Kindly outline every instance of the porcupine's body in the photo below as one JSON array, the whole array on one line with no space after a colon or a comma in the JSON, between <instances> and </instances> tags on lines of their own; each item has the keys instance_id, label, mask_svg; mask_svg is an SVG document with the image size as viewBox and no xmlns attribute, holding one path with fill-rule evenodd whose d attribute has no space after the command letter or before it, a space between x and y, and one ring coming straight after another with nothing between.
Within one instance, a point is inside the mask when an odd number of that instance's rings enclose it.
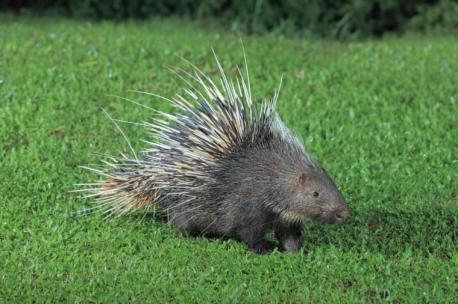
<instances>
[{"instance_id":1,"label":"porcupine's body","mask_svg":"<svg viewBox=\"0 0 458 304\"><path fill-rule=\"evenodd\" d=\"M274 230L282 249L296 251L300 249L302 226L305 219L309 218L325 223L338 223L348 216L348 208L342 196L326 173L309 158L300 142L284 125L275 110L278 90L273 98L258 106L253 105L249 84L240 73L235 85L227 79L218 61L222 90L197 68L188 80L187 99L179 95L171 101L180 111L178 115L161 114L170 121L158 120L148 125L153 137L158 137L148 150L142 151L142 160L125 158L107 163L112 170L91 169L107 178L96 183L97 187L90 189L101 204L105 205L109 214L122 214L141 209L146 210L157 206L175 226L188 234L235 238L244 242L254 251L260 253L268 252L270 246L265 237L268 230ZM194 81L197 88L188 81Z\"/></svg>"}]
</instances>

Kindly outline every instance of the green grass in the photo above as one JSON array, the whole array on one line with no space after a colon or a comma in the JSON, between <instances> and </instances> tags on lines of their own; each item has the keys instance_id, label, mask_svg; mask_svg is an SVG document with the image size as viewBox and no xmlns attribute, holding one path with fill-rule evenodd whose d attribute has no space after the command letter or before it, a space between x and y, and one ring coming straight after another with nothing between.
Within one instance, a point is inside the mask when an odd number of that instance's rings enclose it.
<instances>
[{"instance_id":1,"label":"green grass","mask_svg":"<svg viewBox=\"0 0 458 304\"><path fill-rule=\"evenodd\" d=\"M166 68L188 67L177 55L188 59L212 75L216 73L210 47L215 48L223 64L231 75L243 60L239 37L177 21L134 24L94 23L63 20L20 18L0 14L0 302L167 302L337 302L452 303L458 294L457 118L458 112L458 38L449 36L431 37L411 36L359 43L342 44L319 41L290 40L271 37L243 37L251 73L254 94L261 98L270 96L278 84L281 73L285 76L278 108L287 125L299 133L312 155L331 173L353 209L353 217L340 227L321 227L310 223L306 225L304 253L298 256L276 252L267 256L254 256L239 242L186 238L165 223L152 219L140 220L133 216L104 221L99 214L76 216L76 212L92 204L70 193L74 183L87 181L94 177L77 166L97 162L96 153L114 154L127 150L124 140L102 112L104 108L115 118L131 121L149 120L151 112L109 95L124 96L166 111L172 110L165 102L128 91L143 90L171 96L183 86ZM140 150L147 132L135 125L122 125L135 147Z\"/></svg>"}]
</instances>

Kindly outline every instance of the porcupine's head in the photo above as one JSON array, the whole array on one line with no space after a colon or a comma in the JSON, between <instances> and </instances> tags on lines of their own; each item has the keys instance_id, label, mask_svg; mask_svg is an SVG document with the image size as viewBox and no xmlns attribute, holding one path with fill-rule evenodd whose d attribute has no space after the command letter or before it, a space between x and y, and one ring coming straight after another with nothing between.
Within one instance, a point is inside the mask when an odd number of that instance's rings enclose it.
<instances>
[{"instance_id":1,"label":"porcupine's head","mask_svg":"<svg viewBox=\"0 0 458 304\"><path fill-rule=\"evenodd\" d=\"M281 148L276 150L275 154L280 156L276 163L276 169L278 172L278 177L276 187L279 194L278 206L275 208L283 219L290 222L302 222L306 219L311 219L321 224L336 224L345 220L350 214L348 205L335 184L326 171L314 163L307 154L303 146L295 135L288 129L284 125L280 118L276 115L273 124L272 129L277 138L275 146L280 146Z\"/></svg>"},{"instance_id":2,"label":"porcupine's head","mask_svg":"<svg viewBox=\"0 0 458 304\"><path fill-rule=\"evenodd\" d=\"M344 221L349 215L348 205L334 183L324 170L318 167L310 167L296 174L292 182L291 200L289 202L289 208L293 213L313 220L319 223L328 224L335 224Z\"/></svg>"}]
</instances>

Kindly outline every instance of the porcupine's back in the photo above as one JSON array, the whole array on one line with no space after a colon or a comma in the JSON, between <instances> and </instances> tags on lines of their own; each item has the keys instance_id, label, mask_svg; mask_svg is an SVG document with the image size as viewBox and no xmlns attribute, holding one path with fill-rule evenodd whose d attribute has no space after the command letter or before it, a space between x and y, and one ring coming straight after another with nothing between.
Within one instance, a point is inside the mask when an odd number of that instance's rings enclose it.
<instances>
[{"instance_id":1,"label":"porcupine's back","mask_svg":"<svg viewBox=\"0 0 458 304\"><path fill-rule=\"evenodd\" d=\"M275 111L275 104L278 97L278 90L270 100L258 105L253 104L248 76L244 79L241 72L235 83L228 80L221 66L217 60L220 76L219 87L197 68L187 79L188 86L185 97L180 95L168 100L179 110L175 115L160 113L162 117L147 125L152 137L159 139L150 143L150 148L142 151L140 159L123 157L119 159L111 158L104 169L91 169L104 177L91 190L99 202L105 206L108 214L122 214L141 209L148 210L158 205L176 226L188 232L226 234L237 221L244 220L245 216L255 217L267 205L282 201L290 190L290 178L301 165L314 165L304 152L302 146L283 124ZM281 205L272 207L281 209Z\"/></svg>"}]
</instances>

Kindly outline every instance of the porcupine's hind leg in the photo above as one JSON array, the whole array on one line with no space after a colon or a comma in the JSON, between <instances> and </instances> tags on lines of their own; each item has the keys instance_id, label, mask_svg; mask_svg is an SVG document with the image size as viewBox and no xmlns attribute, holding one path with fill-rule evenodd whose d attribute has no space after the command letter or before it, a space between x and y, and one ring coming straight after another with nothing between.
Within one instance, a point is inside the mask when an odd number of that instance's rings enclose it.
<instances>
[{"instance_id":1,"label":"porcupine's hind leg","mask_svg":"<svg viewBox=\"0 0 458 304\"><path fill-rule=\"evenodd\" d=\"M216 222L214 215L212 213L202 209L199 205L189 205L187 206L182 206L174 208L173 207L168 210L168 217L170 222L178 229L184 234L192 237L203 236L213 236L213 226Z\"/></svg>"},{"instance_id":2,"label":"porcupine's hind leg","mask_svg":"<svg viewBox=\"0 0 458 304\"><path fill-rule=\"evenodd\" d=\"M255 253L260 254L266 254L271 252L273 248L273 244L265 238L266 234L266 231L261 231L257 230L253 231L243 230L239 232L239 235L241 239L249 248L251 250Z\"/></svg>"},{"instance_id":3,"label":"porcupine's hind leg","mask_svg":"<svg viewBox=\"0 0 458 304\"><path fill-rule=\"evenodd\" d=\"M167 211L167 213L168 221L172 223L179 231L186 235L191 236L197 236L198 232L193 222L192 215L182 208L173 208Z\"/></svg>"}]
</instances>

